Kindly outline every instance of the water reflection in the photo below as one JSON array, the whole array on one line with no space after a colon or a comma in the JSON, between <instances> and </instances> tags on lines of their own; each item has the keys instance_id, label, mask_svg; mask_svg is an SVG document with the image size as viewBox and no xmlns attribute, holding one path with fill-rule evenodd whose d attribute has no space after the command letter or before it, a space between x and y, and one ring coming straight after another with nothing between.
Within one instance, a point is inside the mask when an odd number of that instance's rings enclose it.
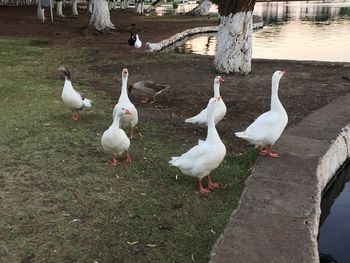
<instances>
[{"instance_id":1,"label":"water reflection","mask_svg":"<svg viewBox=\"0 0 350 263\"><path fill-rule=\"evenodd\" d=\"M350 14L350 1L318 1L290 2L267 2L257 3L255 6L254 13L262 17L264 22L268 24L272 23L273 24L280 22L286 22L291 20L312 21L326 21L332 19L336 17Z\"/></svg>"},{"instance_id":2,"label":"water reflection","mask_svg":"<svg viewBox=\"0 0 350 263\"><path fill-rule=\"evenodd\" d=\"M256 31L253 35L253 58L286 59L330 61L335 61L350 62L350 54L349 50L350 42L350 0L328 3L324 1L288 2L262 2L256 3L254 13L262 17L265 24L263 30ZM215 55L216 41L216 35L210 35L206 38L201 35L200 39L192 39L185 43L182 47L177 49L177 52L186 53L193 53L207 55Z\"/></svg>"},{"instance_id":3,"label":"water reflection","mask_svg":"<svg viewBox=\"0 0 350 263\"><path fill-rule=\"evenodd\" d=\"M166 5L162 5L156 8L154 14L158 16L169 15L182 14L187 12L191 10L197 6L197 4L179 4L177 8L175 10L171 4L164 4Z\"/></svg>"},{"instance_id":4,"label":"water reflection","mask_svg":"<svg viewBox=\"0 0 350 263\"><path fill-rule=\"evenodd\" d=\"M323 196L321 207L322 213L320 221L320 231L318 243L320 255L320 262L322 263L350 262L350 256L349 252L350 246L349 240L350 232L350 182L350 164L347 167L337 179L328 191Z\"/></svg>"},{"instance_id":5,"label":"water reflection","mask_svg":"<svg viewBox=\"0 0 350 263\"><path fill-rule=\"evenodd\" d=\"M204 35L200 36L197 36L189 38L186 39L183 44L176 47L175 46L175 51L178 53L188 53L206 55L210 55L214 56L215 54L216 42L216 35Z\"/></svg>"}]
</instances>

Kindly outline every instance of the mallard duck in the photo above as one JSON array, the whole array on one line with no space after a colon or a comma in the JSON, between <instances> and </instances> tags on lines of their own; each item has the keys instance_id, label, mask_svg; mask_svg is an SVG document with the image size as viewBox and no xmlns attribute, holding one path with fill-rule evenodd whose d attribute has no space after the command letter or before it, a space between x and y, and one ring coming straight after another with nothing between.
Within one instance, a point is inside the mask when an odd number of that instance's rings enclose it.
<instances>
[{"instance_id":1,"label":"mallard duck","mask_svg":"<svg viewBox=\"0 0 350 263\"><path fill-rule=\"evenodd\" d=\"M61 66L56 70L62 72L65 76L65 82L63 88L62 95L62 99L65 104L72 110L71 119L76 122L79 118L79 111L84 110L82 109L87 108L91 107L91 105L92 101L86 98L85 97L82 93L77 92L73 87L71 81L71 74L69 70L65 67Z\"/></svg>"},{"instance_id":2,"label":"mallard duck","mask_svg":"<svg viewBox=\"0 0 350 263\"><path fill-rule=\"evenodd\" d=\"M163 85L156 83L152 81L139 81L128 87L128 93L130 96L131 90L135 90L142 93L146 96L145 100L141 101L146 104L151 97L154 100L149 103L153 104L152 103L156 102L156 97L170 87L169 85Z\"/></svg>"},{"instance_id":3,"label":"mallard duck","mask_svg":"<svg viewBox=\"0 0 350 263\"><path fill-rule=\"evenodd\" d=\"M227 111L226 106L222 99L220 95L220 83L224 81L222 77L220 76L216 76L214 80L214 87L213 85L214 91L214 97L219 99L218 100L218 105L215 109L214 114L213 112L214 120L215 124L216 124L225 116L226 112ZM207 123L207 116L208 116L207 112L207 108L203 109L200 113L193 117L186 119L185 122L196 124L201 124L206 125Z\"/></svg>"},{"instance_id":4,"label":"mallard duck","mask_svg":"<svg viewBox=\"0 0 350 263\"><path fill-rule=\"evenodd\" d=\"M117 107L116 110L114 119L112 124L103 134L101 140L101 145L105 151L111 154L111 158L108 163L114 166L119 163L115 157L120 156L125 152L125 163L131 163L131 159L128 150L130 146L130 141L124 130L119 128L121 116L129 115L132 113L126 108Z\"/></svg>"},{"instance_id":5,"label":"mallard duck","mask_svg":"<svg viewBox=\"0 0 350 263\"><path fill-rule=\"evenodd\" d=\"M201 193L208 193L212 189L220 187L218 184L213 182L210 177L210 173L216 168L218 167L224 158L226 153L226 149L225 146L221 140L217 131L215 127L214 117L214 113L219 104L218 98L210 98L207 108L207 118L208 122L207 133L207 137L205 141L199 140L198 144L192 148L187 152L183 154L179 157L172 157L169 163L173 166L178 167L184 174L198 178L198 188ZM208 188L204 188L202 184L202 178L207 176L208 184Z\"/></svg>"},{"instance_id":6,"label":"mallard duck","mask_svg":"<svg viewBox=\"0 0 350 263\"><path fill-rule=\"evenodd\" d=\"M131 127L130 138L135 138L134 129L138 122L138 113L135 107L131 102L128 96L127 85L128 78L129 74L127 69L125 67L122 72L122 80L121 93L118 102L114 108L113 113L113 118L115 117L116 113L118 107L125 108L127 108L130 112L130 114L126 115L122 115L120 121L120 126L123 128Z\"/></svg>"},{"instance_id":7,"label":"mallard duck","mask_svg":"<svg viewBox=\"0 0 350 263\"><path fill-rule=\"evenodd\" d=\"M269 111L264 113L257 118L252 124L250 124L246 130L242 132L236 132L235 135L240 138L241 138L258 147L260 155L272 157L278 157L278 153L272 152L272 146L278 139L281 135L285 128L288 122L288 116L285 110L278 97L279 82L282 77L285 73L285 71L276 71L272 77L271 107Z\"/></svg>"}]
</instances>

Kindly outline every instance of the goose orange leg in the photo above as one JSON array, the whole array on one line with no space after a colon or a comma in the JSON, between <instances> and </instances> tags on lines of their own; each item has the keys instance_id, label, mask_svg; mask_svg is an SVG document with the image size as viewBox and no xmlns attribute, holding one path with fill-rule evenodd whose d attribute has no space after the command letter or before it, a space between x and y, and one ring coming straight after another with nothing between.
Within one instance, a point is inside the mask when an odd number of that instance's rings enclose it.
<instances>
[{"instance_id":1,"label":"goose orange leg","mask_svg":"<svg viewBox=\"0 0 350 263\"><path fill-rule=\"evenodd\" d=\"M152 104L156 102L155 96L152 97L153 99L154 100L149 103Z\"/></svg>"},{"instance_id":2,"label":"goose orange leg","mask_svg":"<svg viewBox=\"0 0 350 263\"><path fill-rule=\"evenodd\" d=\"M125 160L124 161L128 164L130 164L132 161L128 152L127 150L125 153Z\"/></svg>"},{"instance_id":3,"label":"goose orange leg","mask_svg":"<svg viewBox=\"0 0 350 263\"><path fill-rule=\"evenodd\" d=\"M71 118L73 121L78 121L79 119L79 113L75 111L72 111Z\"/></svg>"},{"instance_id":4,"label":"goose orange leg","mask_svg":"<svg viewBox=\"0 0 350 263\"><path fill-rule=\"evenodd\" d=\"M209 175L207 176L208 184L208 188L211 189L220 188L220 185L219 184L212 181Z\"/></svg>"},{"instance_id":5,"label":"goose orange leg","mask_svg":"<svg viewBox=\"0 0 350 263\"><path fill-rule=\"evenodd\" d=\"M134 127L132 127L130 133L130 139L135 139L136 137L134 131Z\"/></svg>"},{"instance_id":6,"label":"goose orange leg","mask_svg":"<svg viewBox=\"0 0 350 263\"><path fill-rule=\"evenodd\" d=\"M267 150L266 150L261 147L260 150L259 154L263 156L271 157L274 158L278 158L278 156L279 158L278 153L273 152L272 149L272 145L270 144L267 145Z\"/></svg>"},{"instance_id":7,"label":"goose orange leg","mask_svg":"<svg viewBox=\"0 0 350 263\"><path fill-rule=\"evenodd\" d=\"M143 103L147 103L149 99L149 97L147 97L142 101L141 102Z\"/></svg>"},{"instance_id":8,"label":"goose orange leg","mask_svg":"<svg viewBox=\"0 0 350 263\"><path fill-rule=\"evenodd\" d=\"M108 164L112 165L110 166L115 166L119 164L119 163L115 157L115 155L111 155L111 158L108 162Z\"/></svg>"},{"instance_id":9,"label":"goose orange leg","mask_svg":"<svg viewBox=\"0 0 350 263\"><path fill-rule=\"evenodd\" d=\"M202 184L202 179L200 178L198 178L198 184L199 192L202 193L208 193L211 191L207 188L204 188Z\"/></svg>"}]
</instances>

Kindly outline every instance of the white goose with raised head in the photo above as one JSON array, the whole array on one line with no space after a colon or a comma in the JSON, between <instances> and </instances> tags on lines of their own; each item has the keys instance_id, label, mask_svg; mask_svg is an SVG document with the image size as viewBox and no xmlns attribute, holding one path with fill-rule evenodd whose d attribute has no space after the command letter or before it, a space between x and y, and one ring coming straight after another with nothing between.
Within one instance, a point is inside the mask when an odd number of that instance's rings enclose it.
<instances>
[{"instance_id":1,"label":"white goose with raised head","mask_svg":"<svg viewBox=\"0 0 350 263\"><path fill-rule=\"evenodd\" d=\"M69 70L65 67L64 66L60 66L57 70L57 71L62 72L65 76L65 80L62 92L62 99L66 106L68 106L72 111L71 118L74 122L75 121L79 120L79 111L84 110L82 109L87 108L91 107L91 105L92 101L88 99L82 94L76 91L73 87L71 81L71 74Z\"/></svg>"},{"instance_id":2,"label":"white goose with raised head","mask_svg":"<svg viewBox=\"0 0 350 263\"><path fill-rule=\"evenodd\" d=\"M271 107L269 111L262 114L251 124L248 127L245 131L235 133L236 136L245 140L259 148L260 155L272 157L278 157L278 154L271 150L272 146L278 139L281 135L285 128L288 122L288 116L284 108L279 99L278 94L279 82L282 77L285 73L285 71L277 71L273 74L272 78Z\"/></svg>"},{"instance_id":3,"label":"white goose with raised head","mask_svg":"<svg viewBox=\"0 0 350 263\"><path fill-rule=\"evenodd\" d=\"M226 153L226 149L225 146L221 140L217 131L215 127L214 117L214 113L218 106L219 106L219 102L217 98L211 98L208 103L207 110L208 118L207 137L205 141L199 140L197 145L192 148L187 152L183 154L179 157L172 157L169 163L173 166L178 167L184 174L198 178L198 188L201 193L206 193L215 188L219 188L219 184L212 182L210 177L210 173L216 168L218 167L224 158ZM204 188L202 184L202 178L207 176L208 183L208 187Z\"/></svg>"},{"instance_id":4,"label":"white goose with raised head","mask_svg":"<svg viewBox=\"0 0 350 263\"><path fill-rule=\"evenodd\" d=\"M214 98L218 98L218 104L213 113L214 119L214 123L216 124L221 120L222 120L225 115L227 110L225 104L222 99L220 95L220 83L224 81L222 77L220 76L216 76L214 80ZM185 122L189 123L207 125L207 116L208 116L207 112L207 108L203 109L200 113L193 117L186 119Z\"/></svg>"},{"instance_id":5,"label":"white goose with raised head","mask_svg":"<svg viewBox=\"0 0 350 263\"><path fill-rule=\"evenodd\" d=\"M128 150L130 146L130 141L124 130L120 129L120 120L122 116L129 115L131 114L128 109L117 106L114 119L112 124L103 134L101 140L101 145L105 151L111 154L111 158L108 163L114 166L119 163L115 157L120 156L125 152L125 163L131 163L131 159L129 155Z\"/></svg>"},{"instance_id":6,"label":"white goose with raised head","mask_svg":"<svg viewBox=\"0 0 350 263\"><path fill-rule=\"evenodd\" d=\"M127 83L129 74L127 69L125 67L122 72L122 78L121 93L118 102L114 108L113 113L113 118L114 120L118 107L129 109L130 113L131 114L123 115L121 116L120 121L120 127L125 128L126 128L130 127L131 131L130 132L130 138L135 138L134 129L138 122L138 114L137 110L133 104L131 102L128 96Z\"/></svg>"}]
</instances>

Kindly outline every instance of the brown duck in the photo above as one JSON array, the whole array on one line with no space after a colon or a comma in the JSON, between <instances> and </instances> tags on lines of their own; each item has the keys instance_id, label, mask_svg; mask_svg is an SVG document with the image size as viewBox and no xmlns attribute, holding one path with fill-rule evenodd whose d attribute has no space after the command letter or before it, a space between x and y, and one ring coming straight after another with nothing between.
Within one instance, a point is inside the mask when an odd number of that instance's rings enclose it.
<instances>
[{"instance_id":1,"label":"brown duck","mask_svg":"<svg viewBox=\"0 0 350 263\"><path fill-rule=\"evenodd\" d=\"M149 103L153 104L152 103L156 102L156 98L154 98L170 87L169 85L164 85L156 83L152 81L139 81L128 87L128 94L130 94L132 90L135 90L141 93L147 97L141 102L146 103L152 98L153 100Z\"/></svg>"}]
</instances>

